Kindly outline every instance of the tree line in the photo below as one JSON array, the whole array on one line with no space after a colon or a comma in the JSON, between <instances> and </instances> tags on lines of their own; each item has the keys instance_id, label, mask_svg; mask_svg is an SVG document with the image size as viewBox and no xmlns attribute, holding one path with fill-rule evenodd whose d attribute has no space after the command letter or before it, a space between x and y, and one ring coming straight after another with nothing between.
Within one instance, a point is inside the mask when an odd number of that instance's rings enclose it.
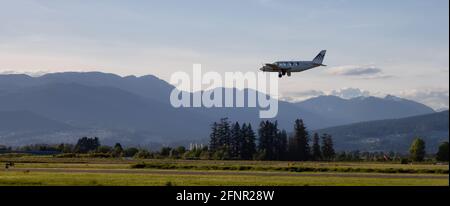
<instances>
[{"instance_id":1,"label":"tree line","mask_svg":"<svg viewBox=\"0 0 450 206\"><path fill-rule=\"evenodd\" d=\"M294 120L293 129L290 135L284 130L279 130L277 122L261 121L256 133L249 123L230 122L227 118L223 118L211 125L211 129L208 146L195 146L188 149L183 146L173 147L163 147L158 151L150 151L144 148L129 147L125 148L118 142L113 147L106 145L101 145L99 138L95 137L85 137L79 138L76 144L60 144L54 145L42 144L28 145L18 148L17 151L49 151L58 152L57 157L76 157L80 156L110 158L129 157L145 159L157 158L192 159L237 160L275 160L298 161L398 161L405 163L412 161L423 161L427 158L425 141L420 138L413 139L408 156L392 152L387 153L381 152L361 152L357 150L349 152L335 152L333 140L331 135L314 133L310 135L302 119ZM438 153L430 155L438 161L449 161L449 142L444 142L439 147ZM14 152L11 147L0 145L0 153Z\"/></svg>"},{"instance_id":2,"label":"tree line","mask_svg":"<svg viewBox=\"0 0 450 206\"><path fill-rule=\"evenodd\" d=\"M279 130L277 122L265 121L261 122L257 131L257 135L253 130L251 124L242 123L242 127L238 122L231 123L227 118L223 118L218 122L214 122L211 127L209 151L214 159L252 160L250 159L263 160L285 160L298 161L321 160L332 160L336 155L333 144L332 136L328 134L324 134L320 137L316 132L314 135L312 147L310 145L310 136L302 119L297 119L294 123L294 130L291 136L284 130Z\"/></svg>"}]
</instances>

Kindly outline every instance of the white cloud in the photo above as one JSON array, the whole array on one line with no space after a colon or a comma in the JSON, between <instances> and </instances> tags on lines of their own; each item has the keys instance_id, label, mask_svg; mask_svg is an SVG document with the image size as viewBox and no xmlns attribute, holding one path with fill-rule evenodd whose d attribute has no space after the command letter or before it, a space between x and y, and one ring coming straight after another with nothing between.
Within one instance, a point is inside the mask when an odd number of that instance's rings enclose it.
<instances>
[{"instance_id":1,"label":"white cloud","mask_svg":"<svg viewBox=\"0 0 450 206\"><path fill-rule=\"evenodd\" d=\"M325 95L326 94L322 91L316 90L307 90L303 91L287 92L281 94L280 97L281 100L291 102L297 102L305 100L311 98L323 95Z\"/></svg>"},{"instance_id":2,"label":"white cloud","mask_svg":"<svg viewBox=\"0 0 450 206\"><path fill-rule=\"evenodd\" d=\"M17 74L24 74L34 77L38 77L44 75L48 73L50 73L50 71L26 71L10 70L1 70L0 68L0 75Z\"/></svg>"},{"instance_id":3,"label":"white cloud","mask_svg":"<svg viewBox=\"0 0 450 206\"><path fill-rule=\"evenodd\" d=\"M434 89L416 89L399 92L397 95L401 97L413 100L421 103L431 107L436 110L440 111L441 110L445 110L449 108L449 90L445 88L436 88Z\"/></svg>"},{"instance_id":4,"label":"white cloud","mask_svg":"<svg viewBox=\"0 0 450 206\"><path fill-rule=\"evenodd\" d=\"M331 95L337 96L345 99L349 99L364 96L369 96L371 95L369 91L362 90L358 88L342 88L344 89L335 90L331 91L330 94Z\"/></svg>"},{"instance_id":5,"label":"white cloud","mask_svg":"<svg viewBox=\"0 0 450 206\"><path fill-rule=\"evenodd\" d=\"M309 90L290 92L283 93L281 96L281 100L292 102L297 102L302 101L319 96L326 95L331 95L340 97L345 99L349 99L358 97L363 96L369 96L372 94L368 91L363 90L356 88L342 88L337 90L327 91L313 90Z\"/></svg>"},{"instance_id":6,"label":"white cloud","mask_svg":"<svg viewBox=\"0 0 450 206\"><path fill-rule=\"evenodd\" d=\"M369 66L349 65L344 65L346 66L341 66L333 67L329 69L329 74L333 75L346 76L356 77L366 79L382 79L392 77L392 76L384 74L382 70L382 69L379 68L374 66Z\"/></svg>"}]
</instances>

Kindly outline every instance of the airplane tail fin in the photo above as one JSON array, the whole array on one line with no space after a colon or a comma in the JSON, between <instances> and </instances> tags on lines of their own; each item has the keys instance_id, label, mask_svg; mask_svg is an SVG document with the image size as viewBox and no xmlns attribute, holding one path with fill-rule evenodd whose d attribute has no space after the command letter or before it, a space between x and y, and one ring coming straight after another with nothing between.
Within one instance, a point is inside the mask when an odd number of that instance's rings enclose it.
<instances>
[{"instance_id":1,"label":"airplane tail fin","mask_svg":"<svg viewBox=\"0 0 450 206\"><path fill-rule=\"evenodd\" d=\"M322 50L313 60L313 63L318 64L320 64L321 65L324 59L326 52L326 50Z\"/></svg>"}]
</instances>

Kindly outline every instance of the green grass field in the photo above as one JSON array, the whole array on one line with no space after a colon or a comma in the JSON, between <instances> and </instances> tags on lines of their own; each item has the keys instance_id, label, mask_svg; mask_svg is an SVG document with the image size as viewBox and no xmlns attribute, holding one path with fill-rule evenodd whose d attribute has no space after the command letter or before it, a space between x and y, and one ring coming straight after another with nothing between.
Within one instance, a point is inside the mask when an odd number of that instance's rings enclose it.
<instances>
[{"instance_id":1,"label":"green grass field","mask_svg":"<svg viewBox=\"0 0 450 206\"><path fill-rule=\"evenodd\" d=\"M330 174L330 176L320 176L316 177L306 176L279 176L275 174L270 176L262 176L251 174L244 174L247 172L242 172L242 174L220 175L209 175L204 173L198 174L164 174L162 171L161 174L119 174L97 173L64 173L42 172L6 172L2 171L0 174L0 185L71 185L96 186L101 185L108 186L125 186L129 185L136 186L151 185L149 186L165 185L169 184L177 186L207 186L211 185L216 186L222 185L235 186L323 186L352 186L356 185L361 186L412 186L416 185L439 186L448 186L448 179L416 178L406 178L404 177L398 178L394 175L390 177L366 177L362 175L358 177L335 177Z\"/></svg>"},{"instance_id":2,"label":"green grass field","mask_svg":"<svg viewBox=\"0 0 450 206\"><path fill-rule=\"evenodd\" d=\"M1 165L8 161L15 161L15 167L7 170L0 168L0 185L81 185L85 186L96 185L113 186L144 185L207 186L211 185L268 186L278 185L285 186L413 186L449 186L448 165L420 164L404 165L396 163L338 162L291 162L231 161L181 160L143 160L68 158L56 158L41 156L29 156L31 157L0 158ZM314 171L294 171L285 168L314 168ZM151 167L141 168L133 168L138 164L149 165ZM399 173L395 171L408 171Z\"/></svg>"}]
</instances>

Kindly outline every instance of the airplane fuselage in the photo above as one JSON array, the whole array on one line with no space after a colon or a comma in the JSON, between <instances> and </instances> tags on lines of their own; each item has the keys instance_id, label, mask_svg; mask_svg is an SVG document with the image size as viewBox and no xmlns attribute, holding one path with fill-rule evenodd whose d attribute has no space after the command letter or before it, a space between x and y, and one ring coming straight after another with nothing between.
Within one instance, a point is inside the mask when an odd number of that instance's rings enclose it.
<instances>
[{"instance_id":1,"label":"airplane fuselage","mask_svg":"<svg viewBox=\"0 0 450 206\"><path fill-rule=\"evenodd\" d=\"M268 72L300 72L314 68L323 65L314 63L311 61L283 61L281 62L276 62L272 64L268 64L260 69L261 71Z\"/></svg>"},{"instance_id":2,"label":"airplane fuselage","mask_svg":"<svg viewBox=\"0 0 450 206\"><path fill-rule=\"evenodd\" d=\"M325 56L326 50L322 50L312 61L278 61L274 63L269 63L264 65L260 70L264 72L275 72L279 73L280 78L285 75L291 76L292 71L293 72L302 72L316 67L323 66L327 66L322 64L323 60Z\"/></svg>"}]
</instances>

